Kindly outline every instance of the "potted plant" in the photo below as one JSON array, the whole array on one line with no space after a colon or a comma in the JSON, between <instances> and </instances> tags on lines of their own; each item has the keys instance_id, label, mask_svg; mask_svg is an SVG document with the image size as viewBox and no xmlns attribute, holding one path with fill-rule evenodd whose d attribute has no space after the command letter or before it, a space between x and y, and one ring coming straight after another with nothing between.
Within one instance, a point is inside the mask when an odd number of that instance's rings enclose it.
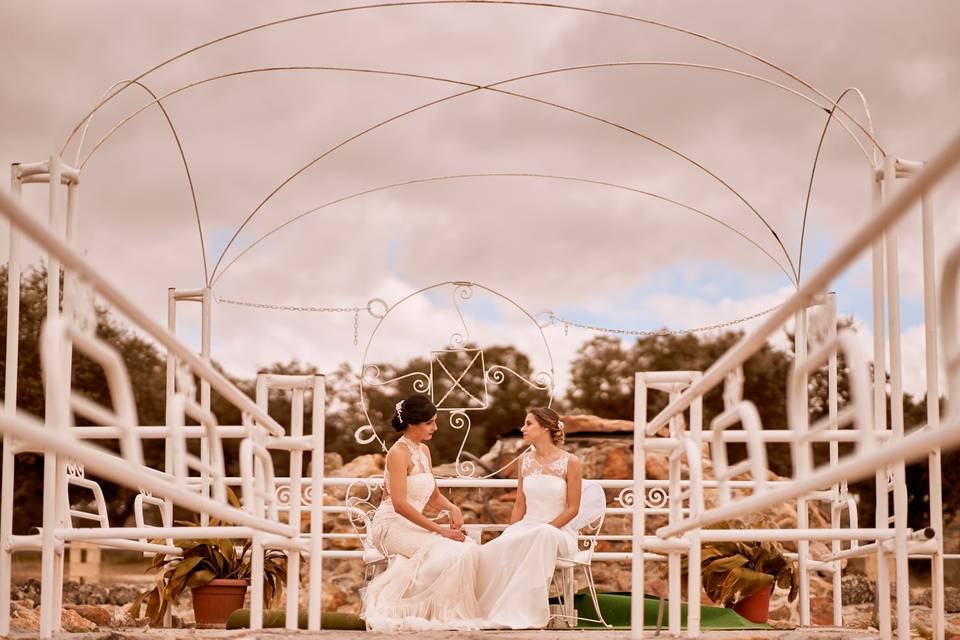
<instances>
[{"instance_id":1,"label":"potted plant","mask_svg":"<svg viewBox=\"0 0 960 640\"><path fill-rule=\"evenodd\" d=\"M702 544L701 567L702 585L708 597L714 602L732 609L751 622L766 623L768 618L770 597L775 586L789 590L788 601L792 602L797 597L799 585L797 568L794 561L785 557L783 547L776 541L733 541L729 542L711 542ZM744 528L740 522L722 523L716 527L725 529ZM688 558L684 557L684 569Z\"/></svg>"},{"instance_id":2,"label":"potted plant","mask_svg":"<svg viewBox=\"0 0 960 640\"><path fill-rule=\"evenodd\" d=\"M239 551L231 538L213 539L181 540L174 543L183 550L181 555L172 556L157 554L149 570L157 571L156 586L137 596L128 609L132 617L140 617L141 605L146 604L146 614L152 626L160 625L168 607L176 602L187 587L191 589L195 617L198 628L223 626L232 611L242 608L251 573L249 553L252 544L248 541ZM286 574L286 557L281 551L267 550L264 559L264 602L267 607L281 594ZM179 521L180 525L195 526L196 523ZM211 521L211 526L217 526L216 521Z\"/></svg>"}]
</instances>

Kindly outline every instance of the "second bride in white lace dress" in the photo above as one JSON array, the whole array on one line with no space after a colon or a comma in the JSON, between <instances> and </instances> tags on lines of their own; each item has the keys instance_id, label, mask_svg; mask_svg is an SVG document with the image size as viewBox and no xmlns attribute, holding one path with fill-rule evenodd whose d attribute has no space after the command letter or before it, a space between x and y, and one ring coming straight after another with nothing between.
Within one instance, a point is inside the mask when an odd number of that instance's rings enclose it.
<instances>
[{"instance_id":1,"label":"second bride in white lace dress","mask_svg":"<svg viewBox=\"0 0 960 640\"><path fill-rule=\"evenodd\" d=\"M461 529L463 522L461 511L440 493L433 476L429 450L421 441L430 439L436 428L436 408L428 398L418 394L398 403L393 425L402 435L387 454L384 482L384 497L375 514L372 525L372 538L375 545L391 559L388 568L371 581L363 594L362 615L371 630L392 631L442 629L471 629L479 627L479 610L474 587L479 547L474 541L467 539ZM451 527L442 527L421 513L427 504L450 512Z\"/></svg>"},{"instance_id":2,"label":"second bride in white lace dress","mask_svg":"<svg viewBox=\"0 0 960 640\"><path fill-rule=\"evenodd\" d=\"M521 430L525 441L534 447L521 456L516 503L512 513L511 524L499 537L481 546L477 582L477 593L485 628L544 628L549 620L549 587L558 556L572 556L577 550L577 533L569 525L577 514L580 506L582 472L578 458L560 448L563 441L563 429L557 413L549 408L533 408L527 415Z\"/></svg>"}]
</instances>

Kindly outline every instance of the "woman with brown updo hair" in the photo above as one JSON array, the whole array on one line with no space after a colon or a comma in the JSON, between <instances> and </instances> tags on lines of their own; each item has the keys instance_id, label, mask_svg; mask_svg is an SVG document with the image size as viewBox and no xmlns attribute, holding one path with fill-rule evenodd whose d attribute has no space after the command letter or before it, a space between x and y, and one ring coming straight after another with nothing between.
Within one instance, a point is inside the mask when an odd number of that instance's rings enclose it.
<instances>
[{"instance_id":1,"label":"woman with brown updo hair","mask_svg":"<svg viewBox=\"0 0 960 640\"><path fill-rule=\"evenodd\" d=\"M562 449L564 438L563 424L557 412L549 408L538 407L529 410L521 430L524 441L532 446L520 458L517 494L510 525L499 537L481 547L477 579L477 595L485 627L521 629L545 627L549 619L549 585L554 572L558 556L569 557L577 551L577 532L569 526L579 511L581 495L582 471L578 458Z\"/></svg>"},{"instance_id":2,"label":"woman with brown updo hair","mask_svg":"<svg viewBox=\"0 0 960 640\"><path fill-rule=\"evenodd\" d=\"M430 440L437 429L437 408L427 396L415 394L396 404L391 426L402 435L387 453L384 477L384 497L373 518L371 537L378 549L392 560L387 569L372 580L362 595L362 615L369 629L377 631L398 631L474 629L479 627L479 611L474 588L479 546L462 532L463 517L459 508L442 495L433 476L430 451L425 442ZM422 513L427 504L450 514L450 526L441 526Z\"/></svg>"}]
</instances>

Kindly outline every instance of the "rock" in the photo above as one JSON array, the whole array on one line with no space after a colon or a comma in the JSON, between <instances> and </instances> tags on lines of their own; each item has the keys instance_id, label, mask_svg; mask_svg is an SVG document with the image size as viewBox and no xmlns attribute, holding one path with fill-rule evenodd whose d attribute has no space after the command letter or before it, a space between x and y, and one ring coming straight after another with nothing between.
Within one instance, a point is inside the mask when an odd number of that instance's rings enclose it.
<instances>
[{"instance_id":1,"label":"rock","mask_svg":"<svg viewBox=\"0 0 960 640\"><path fill-rule=\"evenodd\" d=\"M852 574L854 575L844 575L841 580L841 600L843 605L873 603L875 599L875 584L863 575Z\"/></svg>"},{"instance_id":2,"label":"rock","mask_svg":"<svg viewBox=\"0 0 960 640\"><path fill-rule=\"evenodd\" d=\"M365 478L383 474L385 457L383 454L369 454L358 456L349 462L334 470L329 475L336 477L348 477Z\"/></svg>"},{"instance_id":3,"label":"rock","mask_svg":"<svg viewBox=\"0 0 960 640\"><path fill-rule=\"evenodd\" d=\"M11 600L11 606L16 605L23 608L28 609L33 609L36 605L34 600L27 598L21 598L23 599Z\"/></svg>"},{"instance_id":4,"label":"rock","mask_svg":"<svg viewBox=\"0 0 960 640\"><path fill-rule=\"evenodd\" d=\"M948 586L944 588L944 610L948 613L956 613L960 612L960 589ZM910 600L911 605L919 605L927 607L932 607L932 591L929 587L924 589L912 590Z\"/></svg>"},{"instance_id":5,"label":"rock","mask_svg":"<svg viewBox=\"0 0 960 640\"><path fill-rule=\"evenodd\" d=\"M11 589L11 600L17 600L28 599L34 602L39 602L40 596L40 583L38 579L30 578L20 584L14 585Z\"/></svg>"},{"instance_id":6,"label":"rock","mask_svg":"<svg viewBox=\"0 0 960 640\"><path fill-rule=\"evenodd\" d=\"M834 623L833 612L833 601L832 597L820 596L812 596L810 599L810 613L812 625L830 626Z\"/></svg>"},{"instance_id":7,"label":"rock","mask_svg":"<svg viewBox=\"0 0 960 640\"><path fill-rule=\"evenodd\" d=\"M99 626L103 626L110 625L113 619L113 613L104 607L93 605L65 605L65 609L74 611L81 616Z\"/></svg>"},{"instance_id":8,"label":"rock","mask_svg":"<svg viewBox=\"0 0 960 640\"><path fill-rule=\"evenodd\" d=\"M39 631L40 625L40 619L38 611L22 608L11 612L10 624L11 630L22 631L35 632Z\"/></svg>"},{"instance_id":9,"label":"rock","mask_svg":"<svg viewBox=\"0 0 960 640\"><path fill-rule=\"evenodd\" d=\"M130 614L126 607L116 607L113 612L112 618L108 626L115 628L121 628L134 626L136 625L136 621Z\"/></svg>"},{"instance_id":10,"label":"rock","mask_svg":"<svg viewBox=\"0 0 960 640\"><path fill-rule=\"evenodd\" d=\"M119 605L125 605L131 603L139 593L137 589L127 586L117 586L109 589L108 600L108 604Z\"/></svg>"},{"instance_id":11,"label":"rock","mask_svg":"<svg viewBox=\"0 0 960 640\"><path fill-rule=\"evenodd\" d=\"M63 609L61 619L61 626L64 631L78 633L99 631L99 627L94 623L82 616L73 609Z\"/></svg>"},{"instance_id":12,"label":"rock","mask_svg":"<svg viewBox=\"0 0 960 640\"><path fill-rule=\"evenodd\" d=\"M85 584L81 584L75 581L69 580L64 582L63 591L63 600L65 604L107 604L109 600L109 590L103 585L89 583Z\"/></svg>"},{"instance_id":13,"label":"rock","mask_svg":"<svg viewBox=\"0 0 960 640\"><path fill-rule=\"evenodd\" d=\"M622 420L606 419L591 415L570 415L566 416L562 416L565 431L567 436L589 433L594 434L633 433L633 422L628 420Z\"/></svg>"},{"instance_id":14,"label":"rock","mask_svg":"<svg viewBox=\"0 0 960 640\"><path fill-rule=\"evenodd\" d=\"M876 624L874 617L874 605L870 602L861 604L845 605L842 610L843 622L843 626L847 628L864 629L868 629Z\"/></svg>"},{"instance_id":15,"label":"rock","mask_svg":"<svg viewBox=\"0 0 960 640\"><path fill-rule=\"evenodd\" d=\"M341 454L334 452L325 452L324 457L324 470L326 475L333 475L334 471L342 467L344 463Z\"/></svg>"}]
</instances>

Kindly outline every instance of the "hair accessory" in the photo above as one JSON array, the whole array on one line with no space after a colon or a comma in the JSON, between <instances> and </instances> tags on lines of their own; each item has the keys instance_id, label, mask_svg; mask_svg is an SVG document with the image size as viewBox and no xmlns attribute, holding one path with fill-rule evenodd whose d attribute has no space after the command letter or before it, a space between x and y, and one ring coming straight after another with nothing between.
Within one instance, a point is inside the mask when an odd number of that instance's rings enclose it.
<instances>
[{"instance_id":1,"label":"hair accessory","mask_svg":"<svg viewBox=\"0 0 960 640\"><path fill-rule=\"evenodd\" d=\"M562 420L558 420L558 425L559 429L564 430L566 429Z\"/></svg>"},{"instance_id":2,"label":"hair accessory","mask_svg":"<svg viewBox=\"0 0 960 640\"><path fill-rule=\"evenodd\" d=\"M401 400L396 403L395 408L398 417L400 418L401 422L403 421L402 412L401 412L403 401Z\"/></svg>"}]
</instances>

